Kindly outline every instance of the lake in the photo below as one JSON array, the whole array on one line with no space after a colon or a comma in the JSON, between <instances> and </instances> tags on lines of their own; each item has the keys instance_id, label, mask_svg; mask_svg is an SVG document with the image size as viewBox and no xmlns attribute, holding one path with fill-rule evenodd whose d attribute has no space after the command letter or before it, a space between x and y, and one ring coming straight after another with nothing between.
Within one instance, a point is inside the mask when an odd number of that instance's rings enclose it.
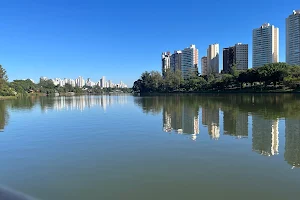
<instances>
[{"instance_id":1,"label":"lake","mask_svg":"<svg viewBox=\"0 0 300 200\"><path fill-rule=\"evenodd\" d=\"M106 96L46 97L34 97L11 100L0 101L0 184L43 200L120 199L140 200L161 199L167 200L182 199L279 199L297 199L300 195L300 95L292 94L261 94L215 95L169 95L138 97L128 95Z\"/></svg>"}]
</instances>

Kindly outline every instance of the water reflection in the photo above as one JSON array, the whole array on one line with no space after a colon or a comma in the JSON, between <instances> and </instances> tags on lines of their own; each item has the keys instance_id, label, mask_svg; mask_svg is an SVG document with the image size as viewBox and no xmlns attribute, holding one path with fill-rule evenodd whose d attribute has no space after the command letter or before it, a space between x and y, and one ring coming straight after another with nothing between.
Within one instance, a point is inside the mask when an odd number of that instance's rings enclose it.
<instances>
[{"instance_id":1,"label":"water reflection","mask_svg":"<svg viewBox=\"0 0 300 200\"><path fill-rule=\"evenodd\" d=\"M224 135L236 136L234 137L238 138L247 138L248 136L248 113L246 112L242 112L238 110L230 109L224 109L223 112L224 131Z\"/></svg>"},{"instance_id":2,"label":"water reflection","mask_svg":"<svg viewBox=\"0 0 300 200\"><path fill-rule=\"evenodd\" d=\"M208 127L208 133L211 137L211 138L216 140L219 139L220 135L219 118L219 108L215 107L202 107L202 123L203 125ZM204 106L206 106L205 104Z\"/></svg>"},{"instance_id":3,"label":"water reflection","mask_svg":"<svg viewBox=\"0 0 300 200\"><path fill-rule=\"evenodd\" d=\"M265 119L259 116L254 115L252 118L252 146L253 150L263 155L269 156L276 155L280 152L278 152L279 140L279 132L278 128L279 120L277 119L273 120Z\"/></svg>"},{"instance_id":4,"label":"water reflection","mask_svg":"<svg viewBox=\"0 0 300 200\"><path fill-rule=\"evenodd\" d=\"M197 134L199 134L199 121L198 114L199 116L198 110L199 108L192 105L187 102L178 100L178 102L174 101L176 99L170 99L171 101L165 101L165 105L163 109L163 130L166 132L172 132L172 131L179 134L186 134L191 135L191 140L196 140L197 138Z\"/></svg>"},{"instance_id":5,"label":"water reflection","mask_svg":"<svg viewBox=\"0 0 300 200\"><path fill-rule=\"evenodd\" d=\"M250 95L244 94L242 95L177 95L135 98L135 103L141 107L145 113L149 113L157 115L161 113L163 121L162 125L165 132L173 132L183 134L189 134L191 139L196 140L199 136L199 116L202 116L202 126L207 127L207 133L212 139L216 140L220 139L221 135L234 137L240 139L249 137L249 130L252 130L252 151L265 156L273 156L279 154L279 119L285 120L285 148L284 157L287 163L294 167L300 167L300 96L295 94L261 95Z\"/></svg>"},{"instance_id":6,"label":"water reflection","mask_svg":"<svg viewBox=\"0 0 300 200\"><path fill-rule=\"evenodd\" d=\"M294 167L300 167L300 120L298 119L286 119L285 122L285 151L284 155L285 159L288 163Z\"/></svg>"},{"instance_id":7,"label":"water reflection","mask_svg":"<svg viewBox=\"0 0 300 200\"><path fill-rule=\"evenodd\" d=\"M0 101L0 132L2 132L7 124L8 123L9 113L8 114L6 103L4 101Z\"/></svg>"},{"instance_id":8,"label":"water reflection","mask_svg":"<svg viewBox=\"0 0 300 200\"><path fill-rule=\"evenodd\" d=\"M44 98L40 98L40 102L41 110L45 112L48 110L54 110L58 111L63 110L78 110L83 111L88 108L93 108L91 107L99 106L106 110L107 107L112 105L115 104L126 104L127 102L127 95L120 95L118 96L76 96L66 97Z\"/></svg>"},{"instance_id":9,"label":"water reflection","mask_svg":"<svg viewBox=\"0 0 300 200\"><path fill-rule=\"evenodd\" d=\"M277 95L251 95L246 94L242 95L178 95L147 97L135 97L133 102L137 105L146 113L161 116L161 124L158 124L164 132L187 135L192 140L201 141L201 134L209 136L212 140L220 140L223 138L235 138L240 139L249 137L250 142L252 142L252 151L263 156L274 156L279 154L284 158L287 163L293 167L300 167L300 95L291 94ZM4 130L9 121L9 109L18 110L31 110L34 108L47 112L49 110L65 111L78 110L83 111L86 109L98 106L104 110L108 107L115 104L127 104L129 100L128 95L121 95L119 96L85 96L63 97L49 98L45 97L37 98L26 98L9 101L0 101L0 130ZM285 125L285 132L278 132L281 125ZM280 123L280 118L285 123ZM285 143L283 139L285 133ZM279 140L283 140L281 144Z\"/></svg>"}]
</instances>

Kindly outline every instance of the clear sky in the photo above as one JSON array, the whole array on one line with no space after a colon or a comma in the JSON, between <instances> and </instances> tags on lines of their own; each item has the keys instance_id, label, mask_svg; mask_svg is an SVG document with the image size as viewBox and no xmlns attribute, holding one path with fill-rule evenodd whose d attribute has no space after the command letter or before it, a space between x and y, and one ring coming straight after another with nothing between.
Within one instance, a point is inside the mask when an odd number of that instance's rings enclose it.
<instances>
[{"instance_id":1,"label":"clear sky","mask_svg":"<svg viewBox=\"0 0 300 200\"><path fill-rule=\"evenodd\" d=\"M2 0L0 7L0 63L8 71L9 80L31 78L37 81L41 75L51 78L75 78L80 75L86 78L92 78L95 82L103 76L116 82L122 80L130 86L145 70L161 70L161 52L166 51L180 50L194 43L199 50L199 59L206 54L207 45L214 43L219 43L221 52L223 47L231 46L238 42L249 43L249 67L252 67L252 29L258 27L267 22L279 27L280 37L280 61L285 61L285 18L292 13L292 10L300 9L299 0L250 0L212 1L190 0L185 1L137 0L125 0L121 1L111 0L18 0ZM222 52L220 58L220 68L222 68Z\"/></svg>"}]
</instances>

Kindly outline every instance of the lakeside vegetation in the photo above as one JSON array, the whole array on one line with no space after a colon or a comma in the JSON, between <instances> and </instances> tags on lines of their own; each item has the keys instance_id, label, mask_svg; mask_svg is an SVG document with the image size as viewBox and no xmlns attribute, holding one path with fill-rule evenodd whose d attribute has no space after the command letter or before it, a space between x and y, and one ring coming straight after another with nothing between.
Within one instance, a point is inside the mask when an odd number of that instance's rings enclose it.
<instances>
[{"instance_id":1,"label":"lakeside vegetation","mask_svg":"<svg viewBox=\"0 0 300 200\"><path fill-rule=\"evenodd\" d=\"M73 85L67 84L63 87L54 85L54 83L50 80L42 80L37 84L33 83L30 79L24 80L15 80L9 83L6 71L0 64L0 100L15 98L21 96L25 96L32 95L36 96L55 95L57 92L61 95L76 94L94 94L117 93L130 93L132 89L128 88L102 88L98 86L90 87L86 86L82 88L76 87L71 86Z\"/></svg>"},{"instance_id":2,"label":"lakeside vegetation","mask_svg":"<svg viewBox=\"0 0 300 200\"><path fill-rule=\"evenodd\" d=\"M293 92L300 91L300 66L292 66L285 63L271 63L258 68L254 68L243 71L236 70L236 66L233 66L230 72L225 74L211 74L208 76L204 76L193 73L190 73L189 78L185 80L183 79L180 71L176 71L174 72L169 69L162 75L159 71L144 72L138 80L134 82L133 91L137 93L159 93L182 92Z\"/></svg>"}]
</instances>

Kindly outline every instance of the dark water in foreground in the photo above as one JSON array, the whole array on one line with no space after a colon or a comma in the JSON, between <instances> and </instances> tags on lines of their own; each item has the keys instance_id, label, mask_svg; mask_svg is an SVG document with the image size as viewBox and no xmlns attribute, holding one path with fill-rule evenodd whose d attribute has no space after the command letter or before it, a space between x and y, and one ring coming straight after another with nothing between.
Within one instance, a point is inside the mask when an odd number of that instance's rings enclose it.
<instances>
[{"instance_id":1,"label":"dark water in foreground","mask_svg":"<svg viewBox=\"0 0 300 200\"><path fill-rule=\"evenodd\" d=\"M119 199L162 199L166 200L183 199L299 199L300 195L300 105L300 96L287 94L281 95L198 95L147 97L119 96L92 96L20 99L8 101L0 101L0 170L0 183L14 189L44 200Z\"/></svg>"}]
</instances>

